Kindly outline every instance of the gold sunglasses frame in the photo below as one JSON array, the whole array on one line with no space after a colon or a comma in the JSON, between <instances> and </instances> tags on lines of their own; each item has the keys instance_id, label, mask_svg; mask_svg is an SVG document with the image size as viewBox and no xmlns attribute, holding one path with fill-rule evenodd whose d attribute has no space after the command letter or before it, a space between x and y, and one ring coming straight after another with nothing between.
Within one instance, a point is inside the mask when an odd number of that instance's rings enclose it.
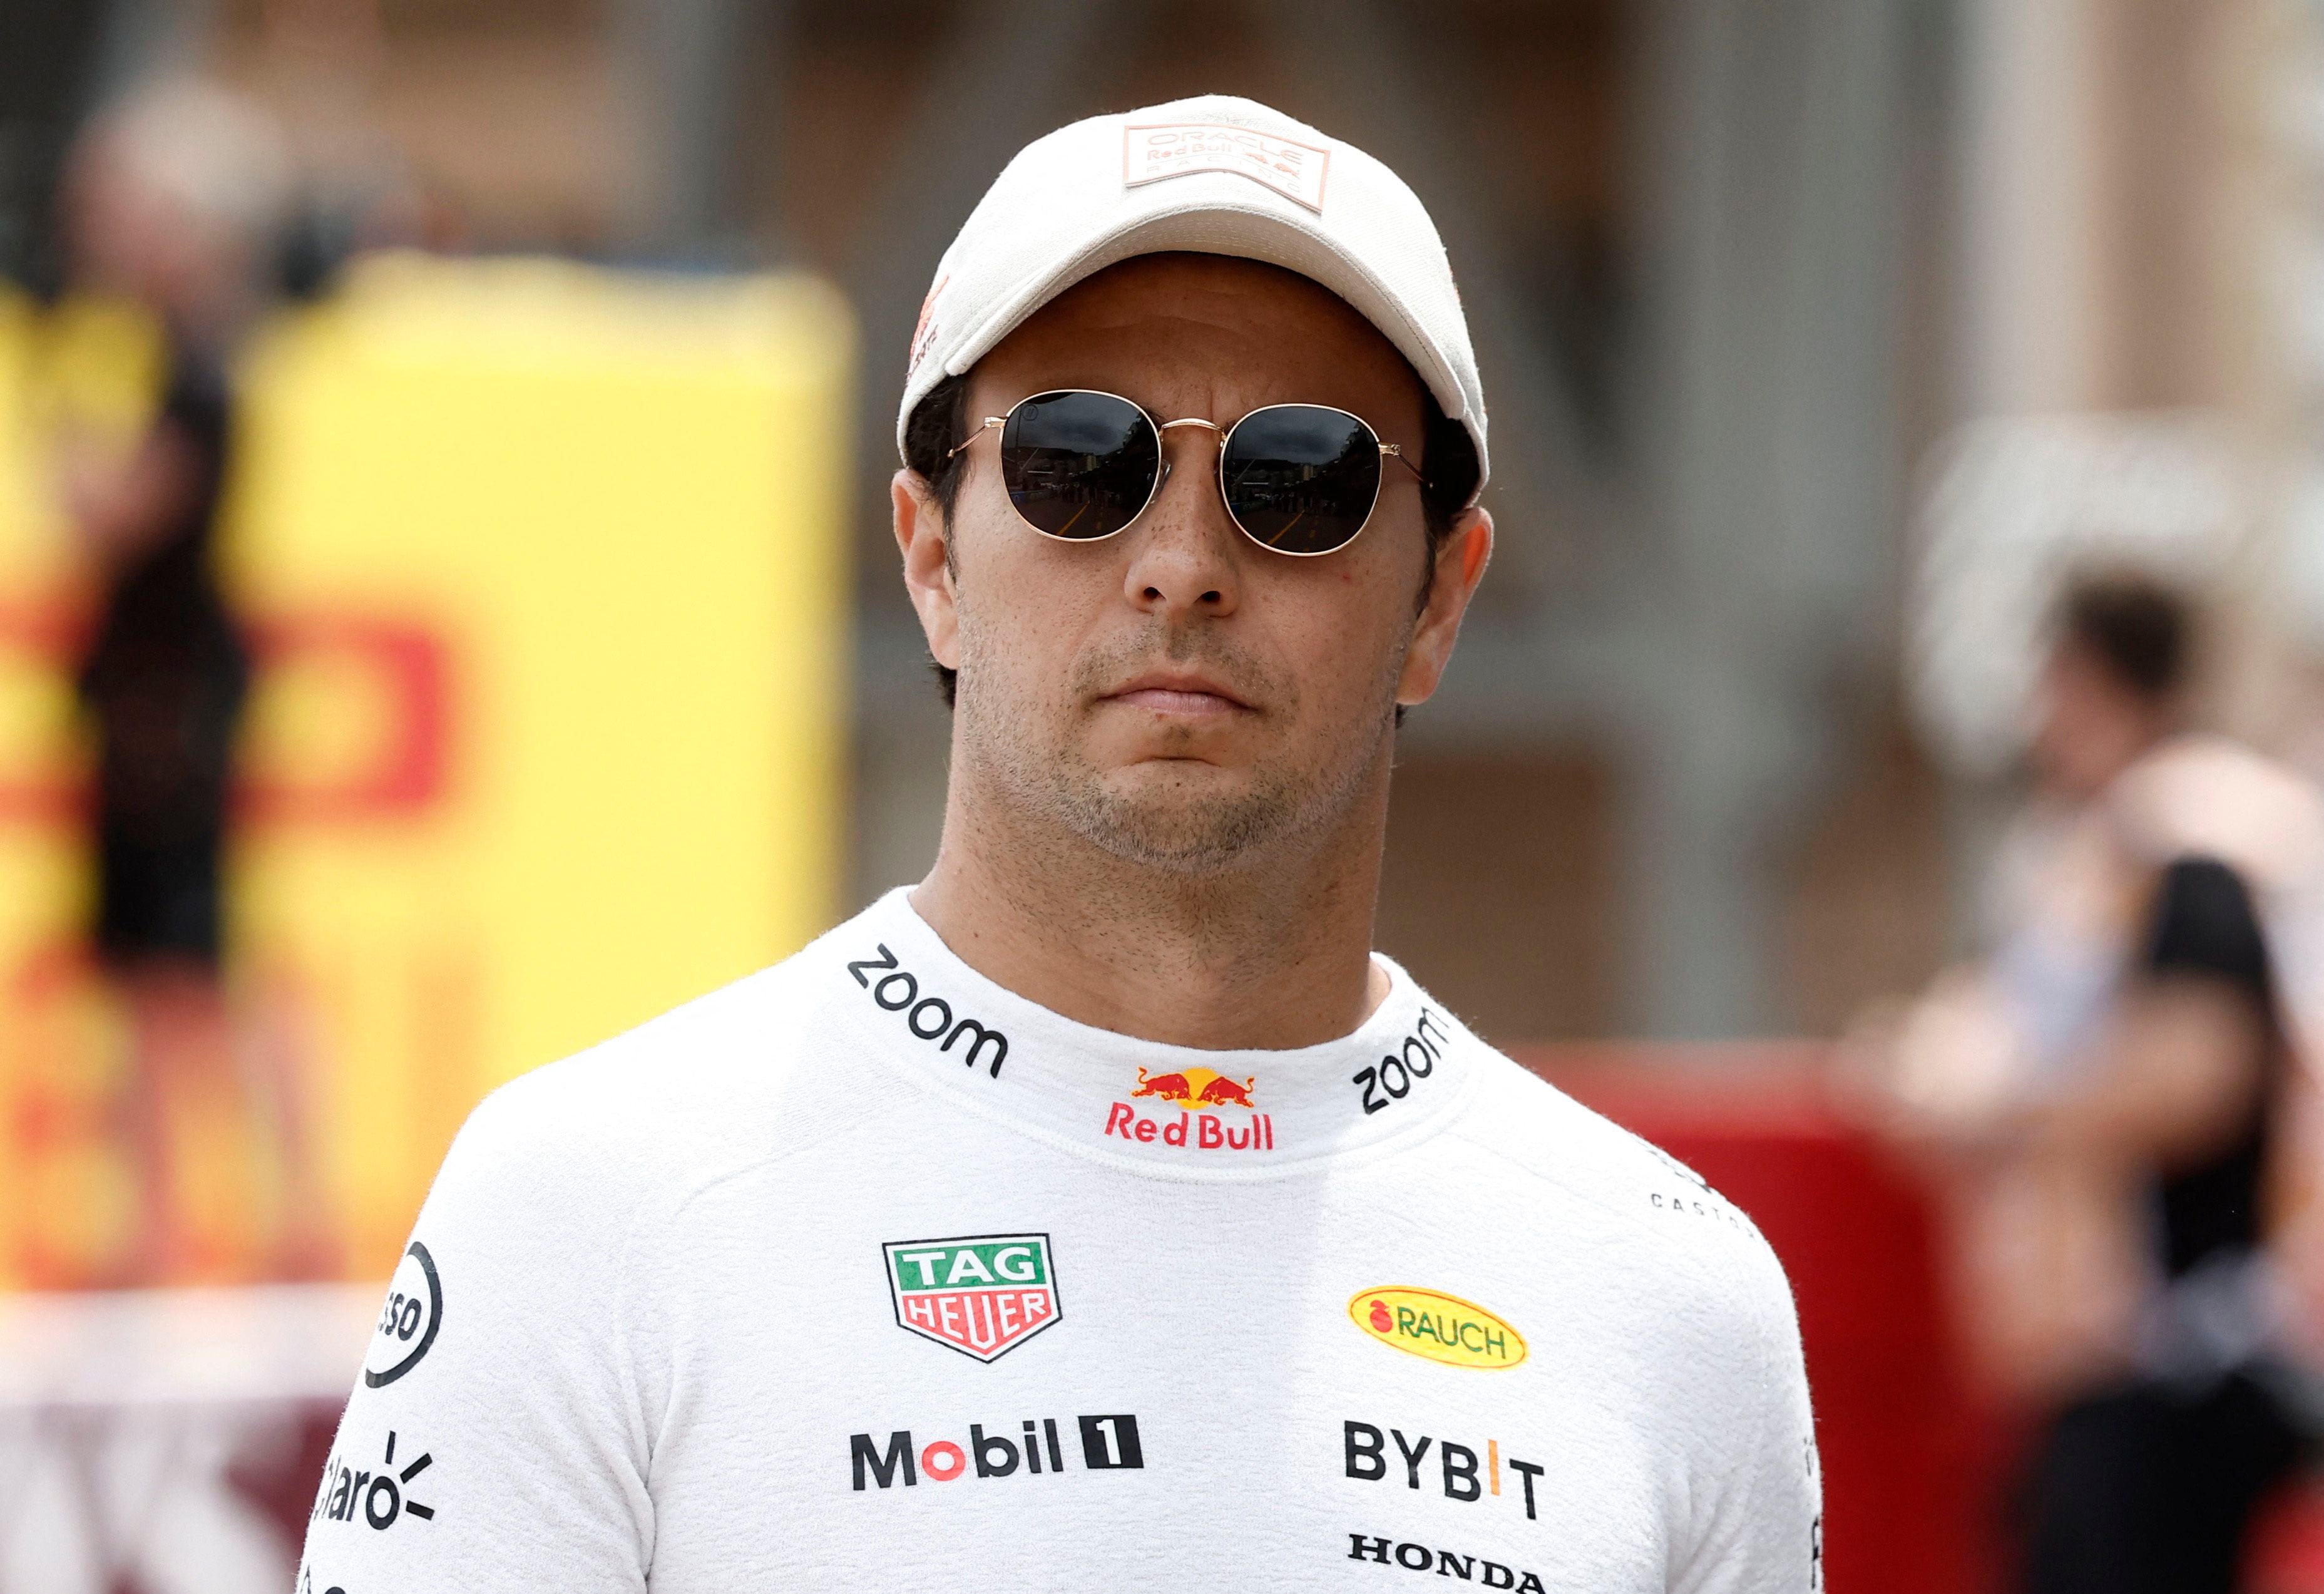
<instances>
[{"instance_id":1,"label":"gold sunglasses frame","mask_svg":"<svg viewBox=\"0 0 2324 1594\"><path fill-rule=\"evenodd\" d=\"M1383 458L1393 458L1424 483L1425 473L1401 454L1400 445L1382 442L1367 420L1335 406L1295 403L1258 406L1224 427L1206 418L1181 418L1160 423L1137 402L1102 389L1052 389L1031 394L1011 405L1009 414L984 417L968 437L947 451L947 459L956 457L988 432L1005 427L1017 410L1034 401L1070 394L1087 394L1117 400L1133 409L1155 433L1158 466L1146 501L1119 526L1097 537L1065 537L1035 525L1011 500L1012 510L1027 527L1053 541L1080 544L1107 541L1131 528L1149 507L1169 475L1169 463L1162 449L1167 431L1186 427L1203 428L1218 435L1218 448L1213 474L1222 506L1238 531L1257 546L1286 558L1323 558L1345 550L1369 527L1387 477L1384 469L1375 486L1374 497L1354 533L1334 547L1308 552L1275 547L1259 537L1240 521L1228 498L1224 470L1226 449L1235 431L1254 416L1277 409L1322 409L1348 417L1369 435Z\"/></svg>"}]
</instances>

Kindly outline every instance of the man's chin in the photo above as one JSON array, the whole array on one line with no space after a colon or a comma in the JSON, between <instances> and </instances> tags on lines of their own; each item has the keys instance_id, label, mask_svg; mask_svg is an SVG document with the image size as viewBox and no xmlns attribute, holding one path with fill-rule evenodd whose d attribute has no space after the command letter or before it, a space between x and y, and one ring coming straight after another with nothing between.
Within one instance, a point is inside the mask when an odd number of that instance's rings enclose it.
<instances>
[{"instance_id":1,"label":"man's chin","mask_svg":"<svg viewBox=\"0 0 2324 1594\"><path fill-rule=\"evenodd\" d=\"M1111 801L1148 809L1160 814L1180 810L1192 816L1224 802L1232 802L1254 791L1258 783L1251 769L1184 755L1150 756L1126 763L1102 774L1098 783Z\"/></svg>"},{"instance_id":2,"label":"man's chin","mask_svg":"<svg viewBox=\"0 0 2324 1594\"><path fill-rule=\"evenodd\" d=\"M1280 839L1287 812L1280 794L1255 790L1249 774L1187 759L1154 760L1113 772L1099 783L1099 800L1081 806L1075 827L1089 840L1116 857L1163 869L1190 873L1217 872L1240 867L1251 852Z\"/></svg>"}]
</instances>

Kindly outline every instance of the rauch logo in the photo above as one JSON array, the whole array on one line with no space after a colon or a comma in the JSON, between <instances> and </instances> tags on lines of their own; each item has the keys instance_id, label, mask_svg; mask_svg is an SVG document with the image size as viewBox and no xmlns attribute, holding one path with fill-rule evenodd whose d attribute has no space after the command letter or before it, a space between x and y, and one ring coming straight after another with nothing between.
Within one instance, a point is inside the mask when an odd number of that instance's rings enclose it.
<instances>
[{"instance_id":1,"label":"rauch logo","mask_svg":"<svg viewBox=\"0 0 2324 1594\"><path fill-rule=\"evenodd\" d=\"M1485 1307L1437 1291L1402 1286L1383 1286L1358 1292L1347 1304L1351 1320L1370 1337L1399 1350L1449 1366L1491 1370L1513 1367L1526 1359L1526 1343L1515 1328Z\"/></svg>"},{"instance_id":2,"label":"rauch logo","mask_svg":"<svg viewBox=\"0 0 2324 1594\"><path fill-rule=\"evenodd\" d=\"M1034 1233L892 1242L882 1246L897 1322L907 1330L989 1363L1060 1320L1061 1312L1049 1236Z\"/></svg>"}]
</instances>

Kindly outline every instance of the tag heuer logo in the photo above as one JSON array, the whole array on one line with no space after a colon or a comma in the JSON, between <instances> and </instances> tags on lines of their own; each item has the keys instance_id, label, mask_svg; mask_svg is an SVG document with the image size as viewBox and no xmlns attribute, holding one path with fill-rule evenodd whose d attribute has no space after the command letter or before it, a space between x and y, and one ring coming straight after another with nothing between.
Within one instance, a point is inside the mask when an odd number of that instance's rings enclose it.
<instances>
[{"instance_id":1,"label":"tag heuer logo","mask_svg":"<svg viewBox=\"0 0 2324 1594\"><path fill-rule=\"evenodd\" d=\"M897 1322L908 1330L988 1363L1056 1321L1061 1315L1049 1238L1045 1233L970 1237L887 1243L883 1247Z\"/></svg>"}]
</instances>

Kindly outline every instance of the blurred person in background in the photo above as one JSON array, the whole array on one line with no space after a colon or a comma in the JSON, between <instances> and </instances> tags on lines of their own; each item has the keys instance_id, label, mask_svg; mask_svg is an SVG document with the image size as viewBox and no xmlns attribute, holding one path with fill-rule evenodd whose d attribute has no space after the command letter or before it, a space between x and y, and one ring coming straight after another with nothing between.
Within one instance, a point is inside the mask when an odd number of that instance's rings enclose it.
<instances>
[{"instance_id":1,"label":"blurred person in background","mask_svg":"<svg viewBox=\"0 0 2324 1594\"><path fill-rule=\"evenodd\" d=\"M132 305L150 318L162 344L160 399L149 425L127 444L67 443L62 454L64 503L88 556L97 611L78 664L78 690L94 734L95 952L126 1008L137 1075L127 1103L143 1190L136 1274L146 1281L206 1275L221 1265L236 1224L196 1219L186 1198L190 1124L244 1097L241 1066L221 979L226 916L223 892L234 749L251 681L251 652L215 570L221 502L229 482L233 439L232 355L272 298L275 245L290 184L287 155L271 122L248 104L216 87L184 79L142 89L100 114L76 145L64 191L73 291ZM261 1087L280 1144L295 1146L299 1122L286 1070L272 1070Z\"/></svg>"},{"instance_id":2,"label":"blurred person in background","mask_svg":"<svg viewBox=\"0 0 2324 1594\"><path fill-rule=\"evenodd\" d=\"M379 0L266 0L260 12L260 45L254 54L251 91L263 99L297 153L297 193L281 218L277 260L282 292L292 301L321 296L335 285L341 268L364 252L410 246L446 252L464 248L463 219L447 194L431 190L377 112L388 47Z\"/></svg>"},{"instance_id":3,"label":"blurred person in background","mask_svg":"<svg viewBox=\"0 0 2324 1594\"><path fill-rule=\"evenodd\" d=\"M1875 1102L1886 1128L1932 1164L1955 1217L1968 1329L1989 1380L2043 1414L2013 1505L2025 1589L2229 1591L2255 1507L2297 1468L2310 1445L2305 1379L2290 1350L2299 1333L2270 1236L2301 1069L2268 909L2314 868L2324 821L2306 783L2241 746L2189 727L2196 616L2181 593L2140 575L2108 573L2080 579L2062 596L2042 679L2030 761L2034 792L2003 847L1996 874L1992 951L1982 964L1948 975L1895 1023L1869 1033Z\"/></svg>"}]
</instances>

